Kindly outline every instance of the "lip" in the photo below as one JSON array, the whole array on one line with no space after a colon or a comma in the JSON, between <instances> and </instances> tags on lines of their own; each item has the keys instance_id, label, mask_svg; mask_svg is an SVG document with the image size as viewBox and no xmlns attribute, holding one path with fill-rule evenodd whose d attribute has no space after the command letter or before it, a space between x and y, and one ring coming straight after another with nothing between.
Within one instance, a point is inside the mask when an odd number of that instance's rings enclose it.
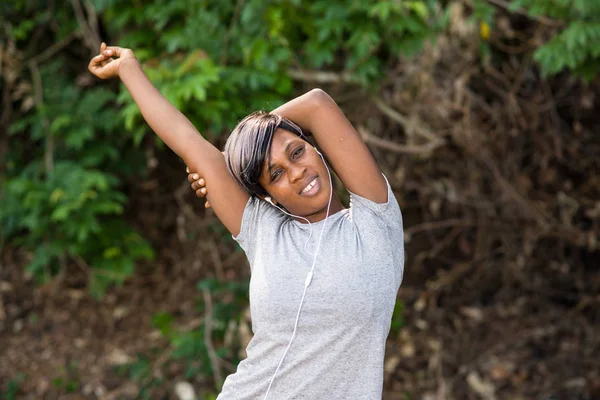
<instances>
[{"instance_id":1,"label":"lip","mask_svg":"<svg viewBox=\"0 0 600 400\"><path fill-rule=\"evenodd\" d=\"M320 189L320 181L319 177L315 175L315 176L309 178L305 180L301 186L299 193L302 196L307 196L309 197L315 195ZM308 191L304 193L302 191L314 180L316 180L314 186Z\"/></svg>"}]
</instances>

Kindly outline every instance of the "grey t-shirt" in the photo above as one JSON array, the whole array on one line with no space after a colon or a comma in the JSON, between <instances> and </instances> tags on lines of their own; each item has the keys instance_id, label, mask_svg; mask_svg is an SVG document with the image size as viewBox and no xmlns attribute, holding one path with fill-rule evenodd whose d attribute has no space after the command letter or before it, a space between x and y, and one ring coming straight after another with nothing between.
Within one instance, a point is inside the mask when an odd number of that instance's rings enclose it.
<instances>
[{"instance_id":1,"label":"grey t-shirt","mask_svg":"<svg viewBox=\"0 0 600 400\"><path fill-rule=\"evenodd\" d=\"M312 280L306 294L295 338L269 392L269 400L302 399L320 400L325 399L382 399L384 351L398 289L402 280L404 257L402 218L399 206L388 183L388 203L378 204L351 192L349 208L331 215L328 219L312 224L312 235L308 243L311 227L292 219L262 200L251 198L245 207L240 235L235 238L246 253L251 266L250 297L253 337L247 348L247 358L240 362L236 372L226 378L219 400L248 399L263 399L271 379L291 337L306 278L313 262L313 254L324 223L325 229Z\"/></svg>"}]
</instances>

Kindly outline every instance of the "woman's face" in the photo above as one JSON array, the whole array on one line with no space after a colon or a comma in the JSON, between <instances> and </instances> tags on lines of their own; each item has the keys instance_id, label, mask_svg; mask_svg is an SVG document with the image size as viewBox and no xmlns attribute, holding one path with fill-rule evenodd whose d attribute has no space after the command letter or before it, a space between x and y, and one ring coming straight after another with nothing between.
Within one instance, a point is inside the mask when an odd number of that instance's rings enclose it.
<instances>
[{"instance_id":1,"label":"woman's face","mask_svg":"<svg viewBox=\"0 0 600 400\"><path fill-rule=\"evenodd\" d=\"M269 166L266 159L258 182L270 195L274 203L278 203L287 209L289 213L307 218L311 222L321 221L325 217L330 194L330 185L328 172L321 158L312 145L294 134L279 128L274 134L270 151Z\"/></svg>"}]
</instances>

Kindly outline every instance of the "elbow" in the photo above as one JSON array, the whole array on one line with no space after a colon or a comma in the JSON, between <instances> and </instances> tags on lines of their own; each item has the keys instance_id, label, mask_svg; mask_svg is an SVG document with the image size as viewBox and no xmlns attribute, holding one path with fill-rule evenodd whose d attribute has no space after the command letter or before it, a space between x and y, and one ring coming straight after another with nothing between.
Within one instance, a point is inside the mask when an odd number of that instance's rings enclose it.
<instances>
[{"instance_id":1,"label":"elbow","mask_svg":"<svg viewBox=\"0 0 600 400\"><path fill-rule=\"evenodd\" d=\"M323 90L319 88L313 88L309 93L311 101L315 106L321 106L335 101Z\"/></svg>"}]
</instances>

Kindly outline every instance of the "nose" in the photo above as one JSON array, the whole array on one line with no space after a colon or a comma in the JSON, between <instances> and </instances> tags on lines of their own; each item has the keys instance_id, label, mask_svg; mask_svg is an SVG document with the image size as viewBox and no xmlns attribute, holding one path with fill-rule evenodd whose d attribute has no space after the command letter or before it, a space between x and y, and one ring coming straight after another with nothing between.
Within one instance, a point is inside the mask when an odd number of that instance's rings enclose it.
<instances>
[{"instance_id":1,"label":"nose","mask_svg":"<svg viewBox=\"0 0 600 400\"><path fill-rule=\"evenodd\" d=\"M292 166L288 169L289 173L289 179L291 183L295 183L304 177L306 172L306 168L304 166L297 165L293 166Z\"/></svg>"}]
</instances>

